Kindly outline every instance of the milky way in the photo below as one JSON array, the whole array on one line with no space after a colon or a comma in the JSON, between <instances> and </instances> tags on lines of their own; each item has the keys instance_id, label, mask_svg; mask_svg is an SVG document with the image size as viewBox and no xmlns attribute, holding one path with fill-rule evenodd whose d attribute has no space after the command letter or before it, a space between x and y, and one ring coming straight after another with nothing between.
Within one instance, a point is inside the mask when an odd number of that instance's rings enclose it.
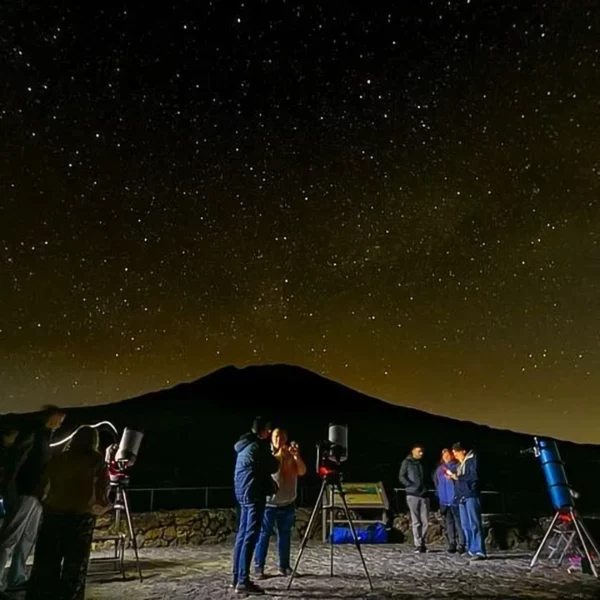
<instances>
[{"instance_id":1,"label":"milky way","mask_svg":"<svg viewBox=\"0 0 600 600\"><path fill-rule=\"evenodd\" d=\"M365 392L398 403L499 426L600 443L600 339L598 330L600 299L600 66L598 10L592 1L504 2L474 0L364 3L275 1L158 3L124 2L117 6L51 1L43 3L8 2L0 9L1 85L0 242L0 391L3 410L31 410L48 401L69 405L112 401L198 377L221 366L283 362L301 365Z\"/></svg>"}]
</instances>

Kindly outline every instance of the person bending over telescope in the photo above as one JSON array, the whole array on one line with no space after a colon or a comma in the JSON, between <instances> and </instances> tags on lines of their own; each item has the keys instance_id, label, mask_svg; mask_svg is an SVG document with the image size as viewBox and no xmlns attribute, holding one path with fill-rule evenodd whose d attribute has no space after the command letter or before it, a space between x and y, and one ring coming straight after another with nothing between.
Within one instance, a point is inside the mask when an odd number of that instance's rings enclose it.
<instances>
[{"instance_id":1,"label":"person bending over telescope","mask_svg":"<svg viewBox=\"0 0 600 600\"><path fill-rule=\"evenodd\" d=\"M287 433L282 429L275 429L272 434L272 444L273 452L279 463L279 470L273 477L278 487L278 491L267 499L259 540L256 548L255 563L255 573L258 579L266 579L264 571L270 538L276 525L277 531L279 562L279 573L283 576L291 575L290 559L291 539L291 533L295 516L295 502L297 494L297 480L306 474L306 466L300 454L298 443L292 442L288 445Z\"/></svg>"},{"instance_id":2,"label":"person bending over telescope","mask_svg":"<svg viewBox=\"0 0 600 600\"><path fill-rule=\"evenodd\" d=\"M262 523L267 498L277 492L277 486L272 475L278 472L280 465L279 461L272 453L269 441L271 433L270 423L260 416L254 420L251 432L244 435L234 446L237 454L234 477L234 486L236 499L240 506L240 515L233 556L233 578L232 585L237 593L248 594L262 594L263 590L250 580L250 571L252 559Z\"/></svg>"}]
</instances>

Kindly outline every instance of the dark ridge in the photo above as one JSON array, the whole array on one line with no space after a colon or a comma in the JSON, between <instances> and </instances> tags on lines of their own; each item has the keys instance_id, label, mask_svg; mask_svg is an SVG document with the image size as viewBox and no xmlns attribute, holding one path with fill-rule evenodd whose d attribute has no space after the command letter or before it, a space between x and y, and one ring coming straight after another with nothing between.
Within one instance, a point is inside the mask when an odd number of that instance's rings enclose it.
<instances>
[{"instance_id":1,"label":"dark ridge","mask_svg":"<svg viewBox=\"0 0 600 600\"><path fill-rule=\"evenodd\" d=\"M145 437L134 479L136 485L230 485L234 458L233 444L248 428L254 415L263 415L289 430L292 438L299 442L308 463L312 466L315 456L315 443L327 437L327 425L332 420L349 425L349 455L347 479L356 481L383 480L388 487L398 486L397 475L400 463L414 442L422 442L426 448L428 465L433 471L440 450L456 441L472 445L480 455L483 487L507 492L530 491L544 504L546 491L536 458L521 455L520 451L532 445L532 436L435 415L414 409L398 406L367 396L303 368L285 365L269 365L241 368L225 367L192 382L107 405L69 408L66 433L80 424L109 420L120 428L127 426L144 429ZM587 478L600 467L600 447L561 442L560 446L572 484L585 498L588 486L592 500L593 487Z\"/></svg>"}]
</instances>

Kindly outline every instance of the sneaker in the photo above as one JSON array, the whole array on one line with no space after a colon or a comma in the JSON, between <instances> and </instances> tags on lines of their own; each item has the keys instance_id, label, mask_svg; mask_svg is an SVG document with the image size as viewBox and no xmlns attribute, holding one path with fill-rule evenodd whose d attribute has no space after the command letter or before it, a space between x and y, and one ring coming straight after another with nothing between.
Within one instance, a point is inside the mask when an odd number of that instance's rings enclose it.
<instances>
[{"instance_id":1,"label":"sneaker","mask_svg":"<svg viewBox=\"0 0 600 600\"><path fill-rule=\"evenodd\" d=\"M258 595L262 595L265 593L264 590L252 582L245 583L238 583L235 589L235 593L239 594Z\"/></svg>"},{"instance_id":2,"label":"sneaker","mask_svg":"<svg viewBox=\"0 0 600 600\"><path fill-rule=\"evenodd\" d=\"M254 576L256 580L265 580L267 579L267 575L263 572L265 571L257 571Z\"/></svg>"},{"instance_id":3,"label":"sneaker","mask_svg":"<svg viewBox=\"0 0 600 600\"><path fill-rule=\"evenodd\" d=\"M456 548L455 548L452 547L447 549L447 553L451 554L455 554L457 552Z\"/></svg>"},{"instance_id":4,"label":"sneaker","mask_svg":"<svg viewBox=\"0 0 600 600\"><path fill-rule=\"evenodd\" d=\"M286 577L290 577L292 575L293 571L292 569L288 567L289 568L281 569L279 571L280 576Z\"/></svg>"},{"instance_id":5,"label":"sneaker","mask_svg":"<svg viewBox=\"0 0 600 600\"><path fill-rule=\"evenodd\" d=\"M418 554L426 553L427 552L427 548L423 545L422 546L415 548L415 553Z\"/></svg>"},{"instance_id":6,"label":"sneaker","mask_svg":"<svg viewBox=\"0 0 600 600\"><path fill-rule=\"evenodd\" d=\"M482 554L476 554L471 556L470 561L472 562L484 560L486 559L486 556Z\"/></svg>"},{"instance_id":7,"label":"sneaker","mask_svg":"<svg viewBox=\"0 0 600 600\"><path fill-rule=\"evenodd\" d=\"M457 553L460 555L464 555L466 551L467 550L463 547L459 547L457 550Z\"/></svg>"}]
</instances>

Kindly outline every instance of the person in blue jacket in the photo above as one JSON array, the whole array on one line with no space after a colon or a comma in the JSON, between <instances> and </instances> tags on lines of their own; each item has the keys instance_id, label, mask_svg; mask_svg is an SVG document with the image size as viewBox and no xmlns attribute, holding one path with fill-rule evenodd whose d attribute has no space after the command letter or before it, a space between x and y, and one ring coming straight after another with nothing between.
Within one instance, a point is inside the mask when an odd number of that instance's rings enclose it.
<instances>
[{"instance_id":1,"label":"person in blue jacket","mask_svg":"<svg viewBox=\"0 0 600 600\"><path fill-rule=\"evenodd\" d=\"M444 528L447 545L447 549L449 553L455 553L464 554L465 550L465 540L460 520L459 506L456 496L455 483L448 473L456 473L459 464L450 450L446 448L441 453L441 462L434 474L433 478L440 507L440 511L444 521Z\"/></svg>"},{"instance_id":2,"label":"person in blue jacket","mask_svg":"<svg viewBox=\"0 0 600 600\"><path fill-rule=\"evenodd\" d=\"M473 449L467 449L462 443L455 443L452 448L455 458L460 462L456 473L448 474L455 482L456 497L459 503L460 520L465 536L466 548L472 560L481 560L486 558L486 552L479 494L477 457Z\"/></svg>"},{"instance_id":3,"label":"person in blue jacket","mask_svg":"<svg viewBox=\"0 0 600 600\"><path fill-rule=\"evenodd\" d=\"M250 580L250 571L252 559L260 531L267 498L277 491L272 475L279 470L279 462L272 452L270 442L271 429L270 423L260 416L253 421L252 430L241 437L234 447L237 455L234 476L234 486L235 496L240 508L239 524L235 542L233 560L233 587L237 593L250 594L263 594L263 590Z\"/></svg>"}]
</instances>

